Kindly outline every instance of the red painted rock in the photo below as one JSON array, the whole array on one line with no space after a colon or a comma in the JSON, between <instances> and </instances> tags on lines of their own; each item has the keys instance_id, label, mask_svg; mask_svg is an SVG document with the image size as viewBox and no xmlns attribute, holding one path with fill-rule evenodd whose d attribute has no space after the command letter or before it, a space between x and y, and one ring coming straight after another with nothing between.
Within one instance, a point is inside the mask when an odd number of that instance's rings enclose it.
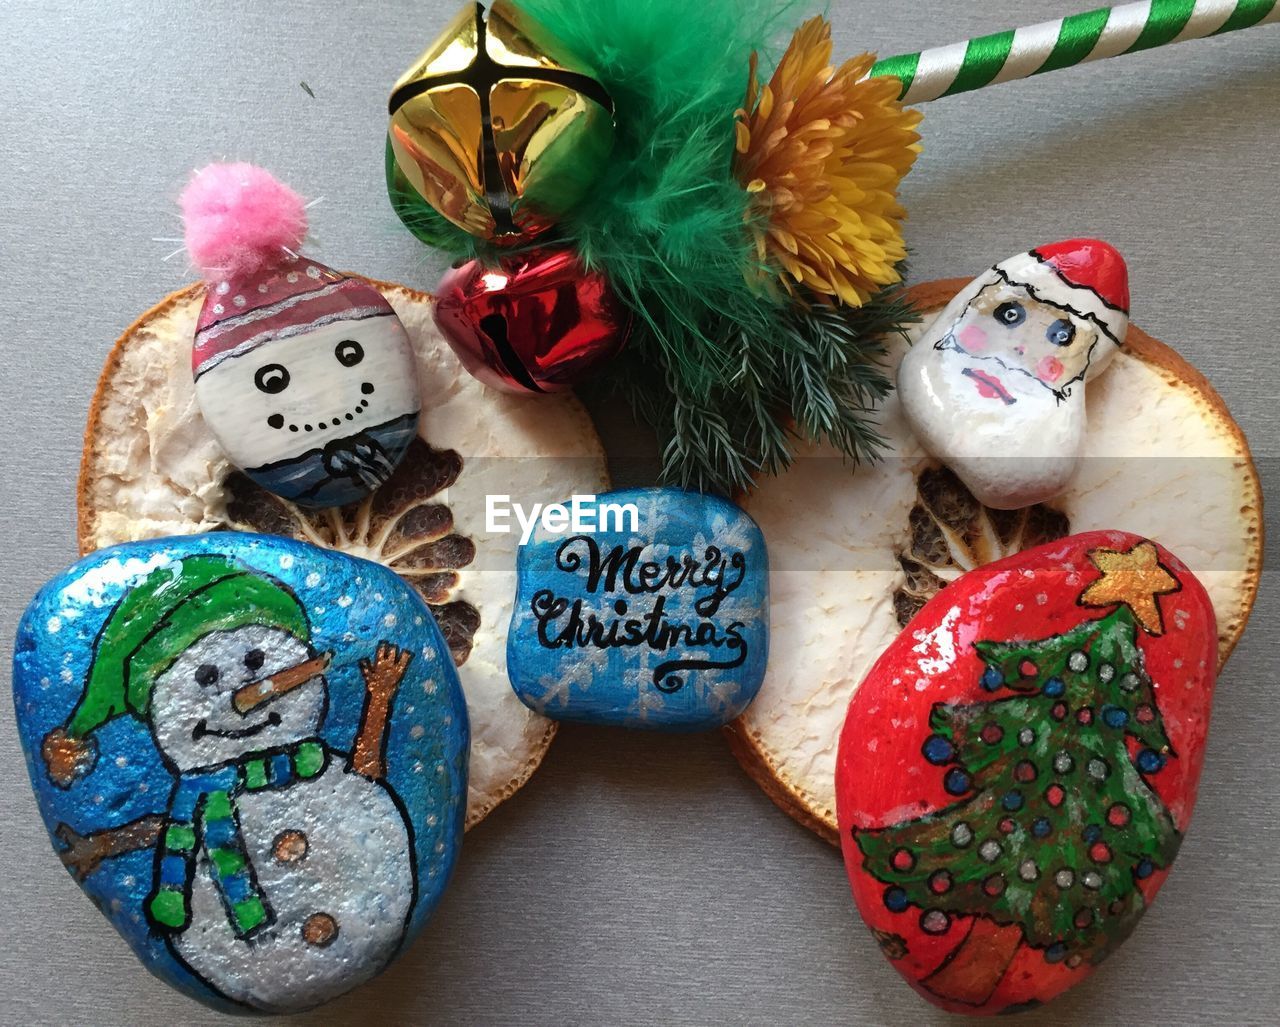
<instances>
[{"instance_id":1,"label":"red painted rock","mask_svg":"<svg viewBox=\"0 0 1280 1027\"><path fill-rule=\"evenodd\" d=\"M1216 662L1216 620L1205 590L1180 561L1153 542L1121 532L1094 532L1069 537L969 572L929 601L871 669L850 704L839 747L836 784L839 827L846 866L860 913L899 972L928 1000L952 1012L997 1013L1045 1002L1084 977L1130 934L1168 873L1195 802L1209 720Z\"/></svg>"}]
</instances>

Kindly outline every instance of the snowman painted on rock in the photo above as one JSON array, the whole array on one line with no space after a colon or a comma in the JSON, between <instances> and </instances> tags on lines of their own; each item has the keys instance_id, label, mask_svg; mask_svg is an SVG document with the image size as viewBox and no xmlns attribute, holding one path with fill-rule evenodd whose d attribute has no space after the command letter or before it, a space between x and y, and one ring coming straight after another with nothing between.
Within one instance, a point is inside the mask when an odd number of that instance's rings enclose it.
<instances>
[{"instance_id":1,"label":"snowman painted on rock","mask_svg":"<svg viewBox=\"0 0 1280 1027\"><path fill-rule=\"evenodd\" d=\"M1078 464L1086 427L1085 384L1102 372L1123 343L1128 325L1129 295L1127 269L1122 256L1105 241L1078 238L1028 251L995 265L960 292L904 357L897 378L903 413L925 449L948 465L982 504L997 509L1019 509L1051 498L1066 488Z\"/></svg>"},{"instance_id":2,"label":"snowman painted on rock","mask_svg":"<svg viewBox=\"0 0 1280 1027\"><path fill-rule=\"evenodd\" d=\"M84 692L67 723L47 735L41 750L51 780L65 789L92 769L98 751L93 734L114 717L131 714L144 722L175 781L166 812L83 835L64 823L54 832L66 844L61 859L82 880L103 861L139 849L155 848L154 875L144 913L179 961L223 998L261 1011L292 1011L321 1003L373 976L398 952L415 901L416 876L412 829L399 799L386 782L385 746L392 702L413 655L384 640L359 668L365 684L364 708L351 754L334 751L319 737L329 703L325 672L332 654L313 651L305 608L286 586L222 556L200 554L153 571L114 608L98 637Z\"/></svg>"},{"instance_id":3,"label":"snowman painted on rock","mask_svg":"<svg viewBox=\"0 0 1280 1027\"><path fill-rule=\"evenodd\" d=\"M215 164L196 172L181 196L187 249L206 279L207 293L197 324L192 356L196 395L203 417L231 462L264 488L305 507L331 507L359 501L389 479L416 433L420 406L412 348L405 329L384 296L366 280L339 273L298 253L308 227L302 198L261 168L242 164Z\"/></svg>"}]
</instances>

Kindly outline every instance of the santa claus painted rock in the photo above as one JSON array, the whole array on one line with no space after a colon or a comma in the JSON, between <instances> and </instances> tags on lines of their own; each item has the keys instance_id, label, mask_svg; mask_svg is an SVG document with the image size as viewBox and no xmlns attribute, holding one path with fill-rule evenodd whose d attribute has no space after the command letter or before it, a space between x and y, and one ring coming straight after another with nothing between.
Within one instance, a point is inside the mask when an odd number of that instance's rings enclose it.
<instances>
[{"instance_id":1,"label":"santa claus painted rock","mask_svg":"<svg viewBox=\"0 0 1280 1027\"><path fill-rule=\"evenodd\" d=\"M268 490L305 507L331 507L359 501L388 480L416 435L420 406L413 355L406 331L382 294L368 281L337 272L297 252L307 231L304 205L298 195L263 170L246 164L209 166L195 175L182 196L188 251L206 279L207 292L196 329L191 361L200 413L231 462Z\"/></svg>"},{"instance_id":2,"label":"santa claus painted rock","mask_svg":"<svg viewBox=\"0 0 1280 1027\"><path fill-rule=\"evenodd\" d=\"M286 539L229 532L126 544L94 553L46 586L29 606L18 629L13 672L15 708L36 798L61 861L153 973L203 1002L228 1010L291 1012L319 1004L372 977L400 953L426 923L450 876L463 830L469 730L465 704L445 639L419 595L385 567Z\"/></svg>"},{"instance_id":3,"label":"santa claus painted rock","mask_svg":"<svg viewBox=\"0 0 1280 1027\"><path fill-rule=\"evenodd\" d=\"M950 466L982 504L997 509L1016 509L1049 499L1067 487L1079 459L1086 426L1085 384L1104 369L1124 339L1128 324L1129 294L1126 264L1116 249L1099 240L1077 239L1035 249L998 263L957 295L902 361L897 379L903 411L924 448Z\"/></svg>"},{"instance_id":4,"label":"santa claus painted rock","mask_svg":"<svg viewBox=\"0 0 1280 1027\"><path fill-rule=\"evenodd\" d=\"M1178 559L1155 543L1123 532L1092 532L1062 539L970 572L946 588L924 607L868 673L850 704L837 759L837 812L845 863L858 909L896 969L929 1001L957 1013L998 1013L1042 1003L1083 978L1128 936L1168 875L1195 802L1210 712L1216 664L1216 624L1206 591Z\"/></svg>"}]
</instances>

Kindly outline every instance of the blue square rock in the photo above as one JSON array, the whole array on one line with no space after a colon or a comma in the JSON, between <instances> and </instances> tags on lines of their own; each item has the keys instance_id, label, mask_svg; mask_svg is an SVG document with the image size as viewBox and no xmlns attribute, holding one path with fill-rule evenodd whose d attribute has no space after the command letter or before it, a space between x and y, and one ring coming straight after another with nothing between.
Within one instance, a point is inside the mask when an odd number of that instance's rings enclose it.
<instances>
[{"instance_id":1,"label":"blue square rock","mask_svg":"<svg viewBox=\"0 0 1280 1027\"><path fill-rule=\"evenodd\" d=\"M694 731L721 726L741 714L762 686L768 651L768 560L763 533L750 517L728 500L681 490L652 488L613 492L596 498L576 497L564 511L547 511L530 540L519 548L517 592L508 640L508 672L515 691L528 707L553 719L671 731Z\"/></svg>"}]
</instances>

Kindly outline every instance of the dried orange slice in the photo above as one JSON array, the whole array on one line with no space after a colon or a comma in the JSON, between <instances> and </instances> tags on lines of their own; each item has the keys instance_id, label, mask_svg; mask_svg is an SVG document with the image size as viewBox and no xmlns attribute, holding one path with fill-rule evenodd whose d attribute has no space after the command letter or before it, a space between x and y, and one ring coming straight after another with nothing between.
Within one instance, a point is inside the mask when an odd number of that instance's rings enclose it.
<instances>
[{"instance_id":1,"label":"dried orange slice","mask_svg":"<svg viewBox=\"0 0 1280 1027\"><path fill-rule=\"evenodd\" d=\"M1245 436L1207 380L1171 349L1131 325L1125 347L1088 391L1088 429L1081 466L1067 492L1045 504L1009 513L982 507L955 476L921 451L891 396L880 419L893 452L881 463L852 470L833 451L811 445L791 470L760 485L743 503L769 540L771 572L771 656L763 687L752 705L727 731L733 750L749 773L784 810L831 841L836 839L834 780L837 740L850 698L871 665L925 601L966 570L1070 533L1113 528L1157 539L1187 564L1209 591L1218 618L1220 662L1225 660L1245 627L1257 590L1262 561L1262 500L1259 482ZM910 296L924 317L912 340L967 282L959 279L918 285ZM892 368L906 351L904 340L889 341Z\"/></svg>"},{"instance_id":2,"label":"dried orange slice","mask_svg":"<svg viewBox=\"0 0 1280 1027\"><path fill-rule=\"evenodd\" d=\"M485 531L486 495L504 494L525 507L608 490L608 478L602 447L586 411L570 396L517 397L488 390L466 373L433 326L430 296L396 285L376 283L395 309L414 343L423 404L418 438L390 482L365 501L341 509L309 511L267 493L229 466L198 412L190 373L190 346L205 287L195 284L168 297L129 327L108 356L90 411L78 490L79 540L82 553L134 539L226 529L282 534L383 563L402 575L430 603L453 653L468 703L472 738L467 822L470 827L521 786L540 762L554 734L555 724L525 708L511 689L506 674L506 638L514 592L516 535Z\"/></svg>"}]
</instances>

